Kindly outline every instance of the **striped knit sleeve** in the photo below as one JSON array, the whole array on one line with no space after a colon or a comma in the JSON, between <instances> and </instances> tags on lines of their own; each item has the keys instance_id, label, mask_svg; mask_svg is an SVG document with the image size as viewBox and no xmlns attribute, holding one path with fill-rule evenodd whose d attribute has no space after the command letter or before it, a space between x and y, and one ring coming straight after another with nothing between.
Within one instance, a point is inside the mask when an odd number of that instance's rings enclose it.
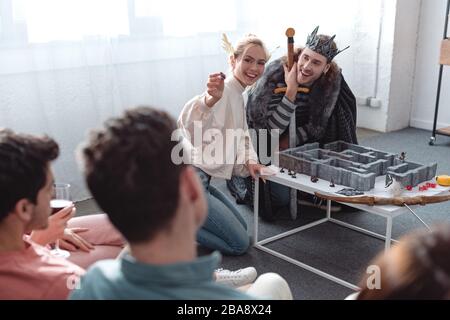
<instances>
[{"instance_id":1,"label":"striped knit sleeve","mask_svg":"<svg viewBox=\"0 0 450 320\"><path fill-rule=\"evenodd\" d=\"M269 106L268 123L270 129L279 129L282 134L288 126L292 115L296 108L296 105L289 100L286 96L282 96L284 97L278 103L277 99L272 99L272 100Z\"/></svg>"},{"instance_id":2,"label":"striped knit sleeve","mask_svg":"<svg viewBox=\"0 0 450 320\"><path fill-rule=\"evenodd\" d=\"M298 127L297 130L297 135L296 144L297 146L305 144L308 140L309 137L307 132L307 128L305 127Z\"/></svg>"}]
</instances>

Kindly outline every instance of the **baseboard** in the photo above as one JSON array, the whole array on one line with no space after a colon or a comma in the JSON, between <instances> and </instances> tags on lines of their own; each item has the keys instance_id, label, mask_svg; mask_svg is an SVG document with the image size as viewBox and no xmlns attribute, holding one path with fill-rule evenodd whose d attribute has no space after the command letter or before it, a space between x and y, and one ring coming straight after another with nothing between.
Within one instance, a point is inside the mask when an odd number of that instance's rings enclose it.
<instances>
[{"instance_id":1,"label":"baseboard","mask_svg":"<svg viewBox=\"0 0 450 320\"><path fill-rule=\"evenodd\" d=\"M433 122L428 120L411 119L410 122L410 126L416 128L422 129L429 130L431 131L433 127ZM438 122L437 124L437 128L448 127L450 126L450 123L446 123Z\"/></svg>"}]
</instances>

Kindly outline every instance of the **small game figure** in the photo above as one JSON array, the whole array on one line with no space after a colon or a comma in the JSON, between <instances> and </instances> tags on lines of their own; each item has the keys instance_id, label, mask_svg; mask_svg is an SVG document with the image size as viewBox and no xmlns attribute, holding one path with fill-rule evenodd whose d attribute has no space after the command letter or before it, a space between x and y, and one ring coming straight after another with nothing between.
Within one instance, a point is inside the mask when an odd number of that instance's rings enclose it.
<instances>
[{"instance_id":1,"label":"small game figure","mask_svg":"<svg viewBox=\"0 0 450 320\"><path fill-rule=\"evenodd\" d=\"M389 174L386 175L385 183L385 187L389 192L392 196L397 197L401 196L402 192L403 192L403 188L400 182L399 182L393 177Z\"/></svg>"},{"instance_id":2,"label":"small game figure","mask_svg":"<svg viewBox=\"0 0 450 320\"><path fill-rule=\"evenodd\" d=\"M335 179L331 178L330 183L330 187L334 188L335 187L334 180Z\"/></svg>"},{"instance_id":3,"label":"small game figure","mask_svg":"<svg viewBox=\"0 0 450 320\"><path fill-rule=\"evenodd\" d=\"M293 178L295 179L296 178L296 174L297 173L293 172L292 177Z\"/></svg>"},{"instance_id":4,"label":"small game figure","mask_svg":"<svg viewBox=\"0 0 450 320\"><path fill-rule=\"evenodd\" d=\"M385 178L385 188L387 188L391 186L394 181L394 180L391 175L387 174Z\"/></svg>"},{"instance_id":5,"label":"small game figure","mask_svg":"<svg viewBox=\"0 0 450 320\"><path fill-rule=\"evenodd\" d=\"M311 182L316 183L317 183L319 179L317 179L319 178L315 176L311 176Z\"/></svg>"},{"instance_id":6,"label":"small game figure","mask_svg":"<svg viewBox=\"0 0 450 320\"><path fill-rule=\"evenodd\" d=\"M226 75L224 73L220 72L220 75L219 75L222 80L225 80L226 79Z\"/></svg>"},{"instance_id":7,"label":"small game figure","mask_svg":"<svg viewBox=\"0 0 450 320\"><path fill-rule=\"evenodd\" d=\"M406 152L401 152L399 157L399 161L400 159L403 163L405 161L406 157Z\"/></svg>"},{"instance_id":8,"label":"small game figure","mask_svg":"<svg viewBox=\"0 0 450 320\"><path fill-rule=\"evenodd\" d=\"M284 173L285 172L284 168L281 168L280 173Z\"/></svg>"}]
</instances>

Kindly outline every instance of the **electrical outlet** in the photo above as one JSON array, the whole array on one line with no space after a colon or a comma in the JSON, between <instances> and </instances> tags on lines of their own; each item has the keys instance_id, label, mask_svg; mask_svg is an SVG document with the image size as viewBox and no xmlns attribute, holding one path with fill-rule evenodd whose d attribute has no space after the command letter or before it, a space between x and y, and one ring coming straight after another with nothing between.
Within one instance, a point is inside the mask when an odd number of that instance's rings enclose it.
<instances>
[{"instance_id":1,"label":"electrical outlet","mask_svg":"<svg viewBox=\"0 0 450 320\"><path fill-rule=\"evenodd\" d=\"M369 101L369 106L373 108L380 108L382 105L382 103L380 99L374 98L370 98Z\"/></svg>"},{"instance_id":2,"label":"electrical outlet","mask_svg":"<svg viewBox=\"0 0 450 320\"><path fill-rule=\"evenodd\" d=\"M356 101L357 105L362 106L364 106L374 108L378 108L382 106L382 104L381 100L373 97L356 97Z\"/></svg>"}]
</instances>

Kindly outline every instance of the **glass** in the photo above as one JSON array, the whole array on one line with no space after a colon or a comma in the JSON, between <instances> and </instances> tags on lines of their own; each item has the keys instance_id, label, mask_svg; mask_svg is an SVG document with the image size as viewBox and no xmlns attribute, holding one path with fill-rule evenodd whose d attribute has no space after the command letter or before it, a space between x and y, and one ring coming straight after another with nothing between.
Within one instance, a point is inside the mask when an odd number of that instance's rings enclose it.
<instances>
[{"instance_id":1,"label":"glass","mask_svg":"<svg viewBox=\"0 0 450 320\"><path fill-rule=\"evenodd\" d=\"M53 199L49 202L52 210L52 215L64 208L68 206L72 205L70 193L70 184L62 183L55 183L54 188ZM57 239L53 250L50 252L55 256L63 258L67 258L70 256L70 252L59 248L59 239Z\"/></svg>"}]
</instances>

